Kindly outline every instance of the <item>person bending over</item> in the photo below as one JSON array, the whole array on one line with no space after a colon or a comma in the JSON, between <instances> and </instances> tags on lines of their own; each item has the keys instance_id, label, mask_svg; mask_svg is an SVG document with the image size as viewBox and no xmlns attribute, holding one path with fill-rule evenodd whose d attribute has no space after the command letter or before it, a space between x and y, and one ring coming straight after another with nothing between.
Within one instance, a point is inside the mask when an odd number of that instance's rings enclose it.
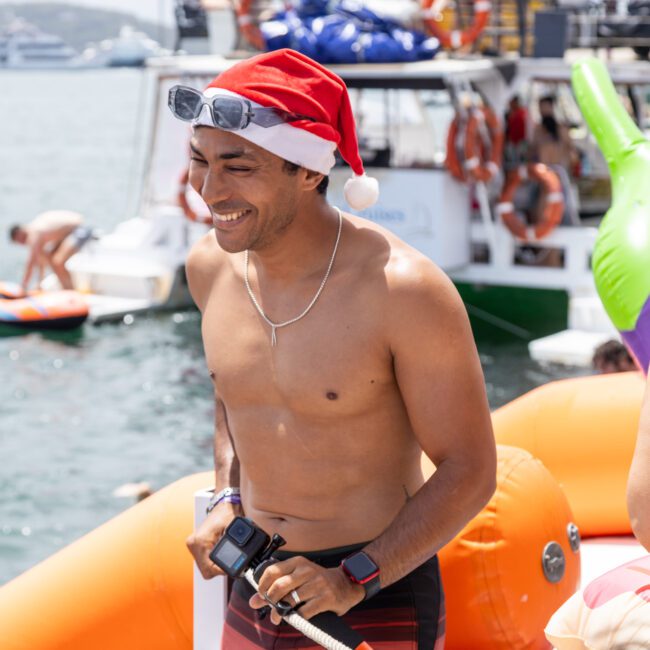
<instances>
[{"instance_id":1,"label":"person bending over","mask_svg":"<svg viewBox=\"0 0 650 650\"><path fill-rule=\"evenodd\" d=\"M14 225L10 228L9 236L12 241L30 247L29 255L21 283L24 291L28 290L34 271L38 269L39 283L43 280L45 269L49 266L57 277L63 289L73 289L71 277L65 266L68 259L93 237L92 230L82 225L83 221L82 215L76 212L61 210L44 212L25 225Z\"/></svg>"},{"instance_id":2,"label":"person bending over","mask_svg":"<svg viewBox=\"0 0 650 650\"><path fill-rule=\"evenodd\" d=\"M191 250L187 263L188 284L201 313L205 355L215 394L215 493L207 519L186 541L204 578L221 574L208 555L234 516L244 514L270 534L278 533L288 541L276 564L265 570L256 595L242 579L233 586L222 637L223 649L296 647L298 633L284 625L275 611L261 619L265 599L291 601L307 619L326 610L340 615L370 643L383 641L395 649L443 647L445 606L436 553L487 503L496 486L496 449L481 368L464 306L452 283L433 262L377 224L328 204L326 190L336 146L355 174L345 191L349 204L361 210L374 200L377 182L363 175L347 89L340 78L299 52L281 49L242 61L214 79L203 93L179 86L170 91L170 106L177 117L192 122L190 182L211 210L214 226ZM430 477L422 470L423 452L437 469Z\"/></svg>"}]
</instances>

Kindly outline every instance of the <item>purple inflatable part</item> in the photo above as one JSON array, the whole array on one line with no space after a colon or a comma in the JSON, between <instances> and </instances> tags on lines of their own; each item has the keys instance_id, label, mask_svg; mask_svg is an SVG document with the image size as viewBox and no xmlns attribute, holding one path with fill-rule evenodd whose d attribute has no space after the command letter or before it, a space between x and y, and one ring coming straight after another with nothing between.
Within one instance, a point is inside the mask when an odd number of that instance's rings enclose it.
<instances>
[{"instance_id":1,"label":"purple inflatable part","mask_svg":"<svg viewBox=\"0 0 650 650\"><path fill-rule=\"evenodd\" d=\"M642 371L647 374L648 368L650 361L650 297L646 300L633 330L621 331L622 337L628 349L635 359Z\"/></svg>"}]
</instances>

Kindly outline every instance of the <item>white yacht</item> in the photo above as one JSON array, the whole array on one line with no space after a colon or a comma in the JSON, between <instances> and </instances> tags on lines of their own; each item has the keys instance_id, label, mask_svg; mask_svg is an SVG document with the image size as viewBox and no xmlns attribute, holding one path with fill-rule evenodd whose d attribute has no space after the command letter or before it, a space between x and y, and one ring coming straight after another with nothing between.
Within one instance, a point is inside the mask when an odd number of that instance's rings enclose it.
<instances>
[{"instance_id":1,"label":"white yacht","mask_svg":"<svg viewBox=\"0 0 650 650\"><path fill-rule=\"evenodd\" d=\"M164 48L156 41L143 32L137 30L130 25L123 25L117 38L103 40L99 43L91 45L81 54L82 64L86 66L133 67L143 66L148 58L171 55L171 51Z\"/></svg>"},{"instance_id":2,"label":"white yacht","mask_svg":"<svg viewBox=\"0 0 650 650\"><path fill-rule=\"evenodd\" d=\"M77 66L78 60L78 54L75 49L65 43L60 37L44 32L34 25L20 18L15 18L0 34L0 66L11 68L56 68Z\"/></svg>"}]
</instances>

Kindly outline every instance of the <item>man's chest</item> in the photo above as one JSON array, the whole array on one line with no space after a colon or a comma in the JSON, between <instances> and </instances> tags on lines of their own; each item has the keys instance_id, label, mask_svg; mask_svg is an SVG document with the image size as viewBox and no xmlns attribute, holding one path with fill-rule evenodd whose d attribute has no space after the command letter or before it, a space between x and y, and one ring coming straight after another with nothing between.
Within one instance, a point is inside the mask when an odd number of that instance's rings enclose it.
<instances>
[{"instance_id":1,"label":"man's chest","mask_svg":"<svg viewBox=\"0 0 650 650\"><path fill-rule=\"evenodd\" d=\"M272 345L272 328L257 312L247 296L240 295L222 303L218 300L212 301L204 316L202 328L207 362L218 394L230 409L255 405L281 406L294 412L315 415L319 413L340 415L358 413L371 405L393 380L391 360L375 310L366 304L345 298L323 296L304 317L293 323L276 329L276 343Z\"/></svg>"}]
</instances>

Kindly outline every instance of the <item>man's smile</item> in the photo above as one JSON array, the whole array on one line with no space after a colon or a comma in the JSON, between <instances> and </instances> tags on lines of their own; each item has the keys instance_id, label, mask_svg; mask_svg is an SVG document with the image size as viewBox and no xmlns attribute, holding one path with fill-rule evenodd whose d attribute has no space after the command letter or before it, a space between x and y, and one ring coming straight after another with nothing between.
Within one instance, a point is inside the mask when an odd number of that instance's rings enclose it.
<instances>
[{"instance_id":1,"label":"man's smile","mask_svg":"<svg viewBox=\"0 0 650 650\"><path fill-rule=\"evenodd\" d=\"M248 209L244 209L236 211L228 212L224 212L220 213L212 210L213 219L217 222L223 223L239 221L243 217L252 211Z\"/></svg>"}]
</instances>

